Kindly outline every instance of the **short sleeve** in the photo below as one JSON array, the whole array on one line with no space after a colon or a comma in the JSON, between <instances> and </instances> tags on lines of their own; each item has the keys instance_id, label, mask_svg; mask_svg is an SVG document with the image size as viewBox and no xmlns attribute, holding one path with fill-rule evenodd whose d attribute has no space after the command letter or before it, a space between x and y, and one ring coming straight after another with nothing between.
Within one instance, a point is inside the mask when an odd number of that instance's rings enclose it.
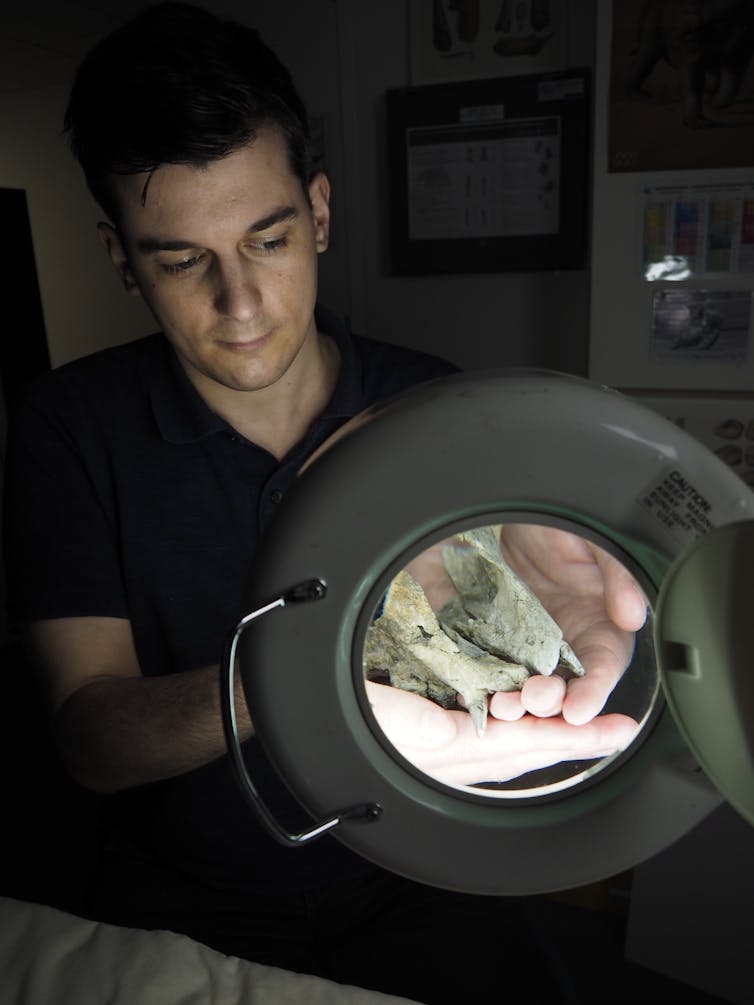
<instances>
[{"instance_id":1,"label":"short sleeve","mask_svg":"<svg viewBox=\"0 0 754 1005\"><path fill-rule=\"evenodd\" d=\"M29 392L17 401L9 420L3 514L9 626L16 631L25 621L72 616L128 616L122 581L115 524L116 514L112 494L107 487L107 457L97 442L96 424L87 424L71 390L61 393L59 388L51 401L42 394Z\"/></svg>"}]
</instances>

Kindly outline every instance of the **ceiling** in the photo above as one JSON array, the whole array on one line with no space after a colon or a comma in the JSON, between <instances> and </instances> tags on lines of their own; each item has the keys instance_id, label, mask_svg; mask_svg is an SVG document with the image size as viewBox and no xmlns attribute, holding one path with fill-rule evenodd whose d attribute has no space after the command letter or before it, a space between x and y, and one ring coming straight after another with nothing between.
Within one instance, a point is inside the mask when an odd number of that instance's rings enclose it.
<instances>
[{"instance_id":1,"label":"ceiling","mask_svg":"<svg viewBox=\"0 0 754 1005\"><path fill-rule=\"evenodd\" d=\"M69 82L75 67L88 49L100 38L144 5L143 0L8 0L0 10L0 94Z\"/></svg>"}]
</instances>

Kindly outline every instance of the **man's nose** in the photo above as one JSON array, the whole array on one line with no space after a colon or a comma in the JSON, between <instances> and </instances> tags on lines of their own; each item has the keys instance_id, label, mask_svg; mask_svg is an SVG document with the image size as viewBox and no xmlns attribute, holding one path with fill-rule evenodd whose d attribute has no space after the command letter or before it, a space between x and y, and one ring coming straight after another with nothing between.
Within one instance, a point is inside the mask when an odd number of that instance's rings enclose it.
<instances>
[{"instance_id":1,"label":"man's nose","mask_svg":"<svg viewBox=\"0 0 754 1005\"><path fill-rule=\"evenodd\" d=\"M215 308L221 315L233 318L234 320L247 322L253 319L262 306L262 294L256 270L253 263L241 260L232 262L217 263L215 282Z\"/></svg>"}]
</instances>

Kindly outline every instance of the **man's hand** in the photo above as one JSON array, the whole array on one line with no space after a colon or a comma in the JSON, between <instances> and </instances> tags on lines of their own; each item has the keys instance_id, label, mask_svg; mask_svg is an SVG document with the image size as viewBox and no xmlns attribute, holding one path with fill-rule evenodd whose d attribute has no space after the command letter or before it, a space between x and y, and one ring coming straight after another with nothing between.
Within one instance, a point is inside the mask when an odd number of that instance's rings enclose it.
<instances>
[{"instance_id":1,"label":"man's hand","mask_svg":"<svg viewBox=\"0 0 754 1005\"><path fill-rule=\"evenodd\" d=\"M568 760L582 760L603 757L625 748L635 735L637 724L629 717L617 714L601 716L584 725L574 727L561 717L543 718L527 715L515 722L502 722L490 719L483 737L478 737L470 715L466 712L447 710L416 694L366 681L367 695L376 717L387 738L399 752L419 769L447 784L466 785L507 780L537 769Z\"/></svg>"},{"instance_id":2,"label":"man's hand","mask_svg":"<svg viewBox=\"0 0 754 1005\"><path fill-rule=\"evenodd\" d=\"M520 691L495 693L490 700L490 717L484 737L478 738L467 713L447 711L413 694L406 698L375 692L374 711L390 740L416 764L439 778L469 784L483 780L502 780L564 760L599 757L625 747L634 738L638 725L626 715L598 715L633 656L634 636L646 621L647 601L636 581L618 560L582 537L553 528L530 524L504 525L501 537L501 553L508 564L531 589L557 623L584 666L586 675L567 680L557 674L550 676L532 675ZM441 542L418 556L406 567L422 586L433 609L437 610L455 594L444 567Z\"/></svg>"},{"instance_id":3,"label":"man's hand","mask_svg":"<svg viewBox=\"0 0 754 1005\"><path fill-rule=\"evenodd\" d=\"M551 527L518 524L504 526L501 538L501 549L505 560L530 587L559 626L586 669L585 677L570 679L567 684L559 677L532 676L520 692L493 695L489 710L494 717L510 721L528 712L541 718L561 714L566 722L579 726L598 715L631 659L634 646L634 633L642 627L646 619L647 601L635 580L618 560L584 538Z\"/></svg>"}]
</instances>

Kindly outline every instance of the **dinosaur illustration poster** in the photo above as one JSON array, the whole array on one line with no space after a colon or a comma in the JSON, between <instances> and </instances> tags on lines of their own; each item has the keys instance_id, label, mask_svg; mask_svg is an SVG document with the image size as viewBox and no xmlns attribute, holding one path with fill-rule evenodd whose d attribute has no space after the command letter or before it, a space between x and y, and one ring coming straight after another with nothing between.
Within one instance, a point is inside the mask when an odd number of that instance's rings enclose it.
<instances>
[{"instance_id":1,"label":"dinosaur illustration poster","mask_svg":"<svg viewBox=\"0 0 754 1005\"><path fill-rule=\"evenodd\" d=\"M613 0L608 168L609 172L700 169L751 166L754 158L754 3L744 0Z\"/></svg>"},{"instance_id":2,"label":"dinosaur illustration poster","mask_svg":"<svg viewBox=\"0 0 754 1005\"><path fill-rule=\"evenodd\" d=\"M567 0L410 0L411 84L423 84L518 75L563 69L567 66L566 54Z\"/></svg>"}]
</instances>

